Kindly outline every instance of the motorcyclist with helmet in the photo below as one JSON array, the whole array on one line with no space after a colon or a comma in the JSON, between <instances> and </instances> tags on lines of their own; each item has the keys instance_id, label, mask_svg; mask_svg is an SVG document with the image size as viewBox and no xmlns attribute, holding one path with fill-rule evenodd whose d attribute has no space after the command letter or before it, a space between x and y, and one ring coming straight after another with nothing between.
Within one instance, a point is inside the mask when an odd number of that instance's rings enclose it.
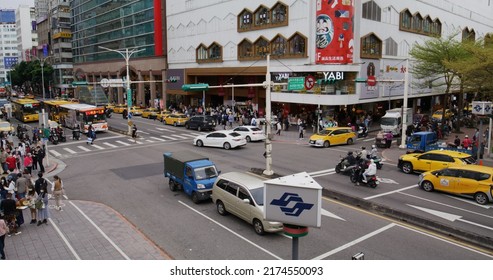
<instances>
[{"instance_id":1,"label":"motorcyclist with helmet","mask_svg":"<svg viewBox=\"0 0 493 280\"><path fill-rule=\"evenodd\" d=\"M367 183L367 176L371 176L376 175L377 171L377 169L376 164L375 164L373 159L371 159L368 168L364 171L362 175L363 179L362 181L363 183Z\"/></svg>"},{"instance_id":2,"label":"motorcyclist with helmet","mask_svg":"<svg viewBox=\"0 0 493 280\"><path fill-rule=\"evenodd\" d=\"M344 166L346 167L354 165L357 163L357 159L354 156L353 152L351 151L350 150L347 154L347 155L344 161Z\"/></svg>"},{"instance_id":3,"label":"motorcyclist with helmet","mask_svg":"<svg viewBox=\"0 0 493 280\"><path fill-rule=\"evenodd\" d=\"M376 145L372 145L372 148L369 154L370 159L373 159L378 158L378 151L376 147Z\"/></svg>"},{"instance_id":4,"label":"motorcyclist with helmet","mask_svg":"<svg viewBox=\"0 0 493 280\"><path fill-rule=\"evenodd\" d=\"M361 149L360 153L361 159L365 159L364 160L368 159L368 150L367 152L366 147L362 146L364 147L361 147Z\"/></svg>"}]
</instances>

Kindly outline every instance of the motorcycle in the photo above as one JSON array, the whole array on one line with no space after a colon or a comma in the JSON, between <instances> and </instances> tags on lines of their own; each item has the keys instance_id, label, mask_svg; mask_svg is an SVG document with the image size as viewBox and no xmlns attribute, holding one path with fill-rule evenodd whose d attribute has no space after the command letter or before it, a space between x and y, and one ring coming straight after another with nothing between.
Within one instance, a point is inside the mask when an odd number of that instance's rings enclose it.
<instances>
[{"instance_id":1,"label":"motorcycle","mask_svg":"<svg viewBox=\"0 0 493 280\"><path fill-rule=\"evenodd\" d=\"M363 172L363 168L359 165L354 168L353 168L351 172L350 177L351 182L360 185L360 184L364 184L372 188L376 188L377 187L379 183L378 179L376 175L367 176L367 182L365 183L363 182L363 178L362 174Z\"/></svg>"},{"instance_id":2,"label":"motorcycle","mask_svg":"<svg viewBox=\"0 0 493 280\"><path fill-rule=\"evenodd\" d=\"M60 142L66 142L66 137L64 133L64 130L62 129L58 131L57 134L58 137Z\"/></svg>"},{"instance_id":3,"label":"motorcycle","mask_svg":"<svg viewBox=\"0 0 493 280\"><path fill-rule=\"evenodd\" d=\"M357 163L352 165L346 165L345 162L347 158L348 157L342 157L341 155L340 160L340 162L336 165L335 170L335 172L339 174L341 173L345 175L349 175L350 174L352 169L355 168L360 161L360 157L358 155L356 158Z\"/></svg>"},{"instance_id":4,"label":"motorcycle","mask_svg":"<svg viewBox=\"0 0 493 280\"><path fill-rule=\"evenodd\" d=\"M368 136L368 130L365 125L360 125L358 126L358 130L357 137L360 138L364 138Z\"/></svg>"},{"instance_id":5,"label":"motorcycle","mask_svg":"<svg viewBox=\"0 0 493 280\"><path fill-rule=\"evenodd\" d=\"M50 135L49 139L52 144L57 145L59 143L59 139L57 133L54 133L53 130L50 134Z\"/></svg>"},{"instance_id":6,"label":"motorcycle","mask_svg":"<svg viewBox=\"0 0 493 280\"><path fill-rule=\"evenodd\" d=\"M114 110L110 109L106 109L105 112L106 118L111 118L112 112Z\"/></svg>"},{"instance_id":7,"label":"motorcycle","mask_svg":"<svg viewBox=\"0 0 493 280\"><path fill-rule=\"evenodd\" d=\"M80 133L81 135L80 129L75 129L77 130L73 130L73 139L76 140L80 140Z\"/></svg>"},{"instance_id":8,"label":"motorcycle","mask_svg":"<svg viewBox=\"0 0 493 280\"><path fill-rule=\"evenodd\" d=\"M374 162L379 170L382 169L383 165L382 159L378 157L372 157L371 160L372 158Z\"/></svg>"}]
</instances>

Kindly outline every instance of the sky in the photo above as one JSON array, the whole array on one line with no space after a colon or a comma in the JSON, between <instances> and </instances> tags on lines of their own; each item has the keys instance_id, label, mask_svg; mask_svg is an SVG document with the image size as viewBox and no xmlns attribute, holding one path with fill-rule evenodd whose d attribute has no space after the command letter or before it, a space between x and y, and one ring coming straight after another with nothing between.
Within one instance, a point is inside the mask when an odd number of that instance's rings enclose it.
<instances>
[{"instance_id":1,"label":"sky","mask_svg":"<svg viewBox=\"0 0 493 280\"><path fill-rule=\"evenodd\" d=\"M28 5L32 7L34 7L34 0L0 0L0 9L17 9L19 5Z\"/></svg>"}]
</instances>

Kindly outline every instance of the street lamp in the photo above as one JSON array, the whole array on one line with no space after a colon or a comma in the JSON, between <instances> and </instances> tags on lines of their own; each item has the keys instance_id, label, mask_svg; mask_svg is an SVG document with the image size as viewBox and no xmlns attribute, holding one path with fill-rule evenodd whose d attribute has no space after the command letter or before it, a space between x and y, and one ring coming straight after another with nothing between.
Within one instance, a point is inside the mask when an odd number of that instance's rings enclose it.
<instances>
[{"instance_id":1,"label":"street lamp","mask_svg":"<svg viewBox=\"0 0 493 280\"><path fill-rule=\"evenodd\" d=\"M47 59L52 57L51 55L46 57L42 59L41 59L36 56L31 56L29 57L37 59L40 63L41 68L42 72L41 71L42 77L42 85L43 101L45 98L45 93L44 76L44 64Z\"/></svg>"},{"instance_id":2,"label":"street lamp","mask_svg":"<svg viewBox=\"0 0 493 280\"><path fill-rule=\"evenodd\" d=\"M118 53L119 54L125 59L126 65L126 69L127 75L126 79L127 85L127 116L130 112L132 94L130 86L129 62L130 57L134 54L146 50L144 49L133 49L129 51L128 47L123 51L115 50L107 48L102 46L97 46L101 49ZM128 134L131 135L131 127L132 126L128 125ZM128 122L130 122L130 120L128 117Z\"/></svg>"}]
</instances>

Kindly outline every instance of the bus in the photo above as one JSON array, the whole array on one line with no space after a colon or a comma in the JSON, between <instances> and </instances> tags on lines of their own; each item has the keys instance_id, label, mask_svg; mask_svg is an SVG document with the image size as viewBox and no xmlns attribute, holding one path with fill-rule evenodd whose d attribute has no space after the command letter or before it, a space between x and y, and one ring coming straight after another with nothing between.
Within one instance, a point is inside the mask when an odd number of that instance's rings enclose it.
<instances>
[{"instance_id":1,"label":"bus","mask_svg":"<svg viewBox=\"0 0 493 280\"><path fill-rule=\"evenodd\" d=\"M59 99L54 99L52 100L46 100L42 102L43 106L43 107L48 115L49 120L59 123L64 122L60 120L66 118L67 111L60 108L61 105L72 104L76 104L77 102Z\"/></svg>"},{"instance_id":2,"label":"bus","mask_svg":"<svg viewBox=\"0 0 493 280\"><path fill-rule=\"evenodd\" d=\"M81 132L87 133L90 125L92 125L96 132L101 131L108 131L108 125L104 111L104 107L97 107L93 105L86 104L80 103L75 103L73 104L68 104L60 105L59 107L63 115L64 113L65 118L62 118L62 124L68 128L73 129L79 125Z\"/></svg>"},{"instance_id":3,"label":"bus","mask_svg":"<svg viewBox=\"0 0 493 280\"><path fill-rule=\"evenodd\" d=\"M33 99L22 98L24 99L18 99L11 101L12 109L14 117L20 121L24 122L35 122L39 121L39 114L41 110L41 102Z\"/></svg>"}]
</instances>

